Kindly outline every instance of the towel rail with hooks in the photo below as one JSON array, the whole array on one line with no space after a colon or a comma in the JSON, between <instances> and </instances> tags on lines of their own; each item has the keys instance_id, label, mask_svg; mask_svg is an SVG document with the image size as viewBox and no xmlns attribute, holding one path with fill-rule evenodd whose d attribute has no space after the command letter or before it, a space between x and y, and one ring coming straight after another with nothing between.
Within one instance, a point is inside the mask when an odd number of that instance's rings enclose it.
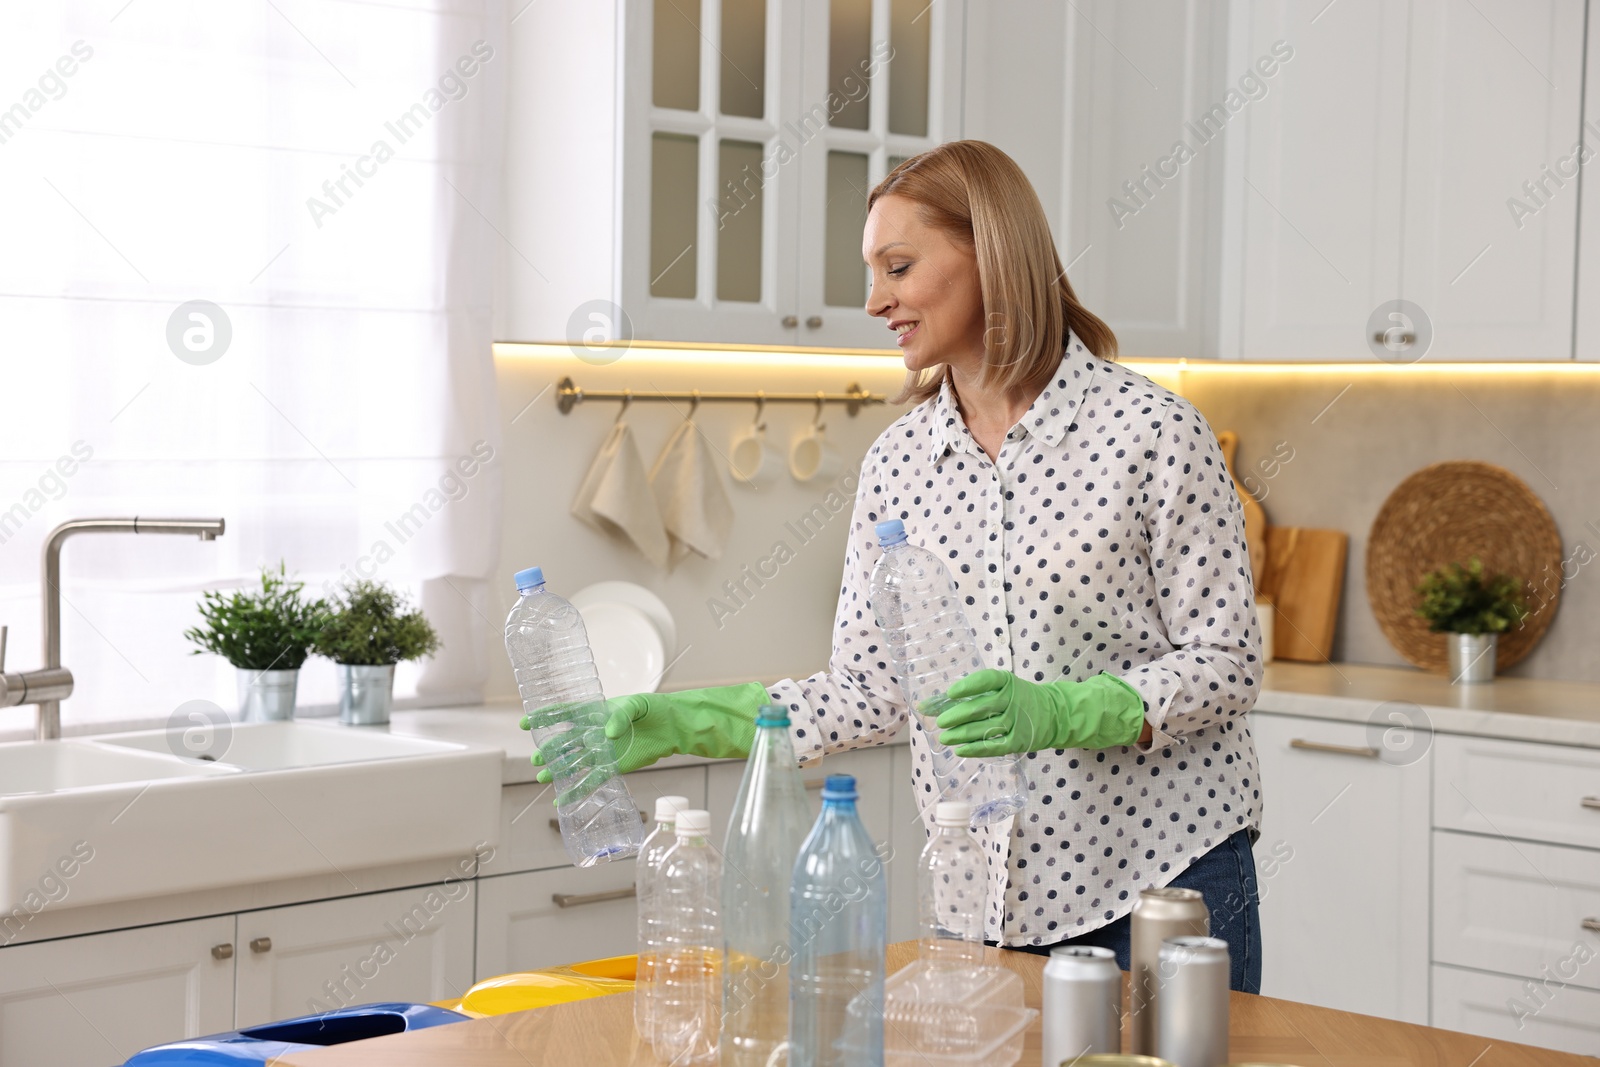
<instances>
[{"instance_id":1,"label":"towel rail with hooks","mask_svg":"<svg viewBox=\"0 0 1600 1067\"><path fill-rule=\"evenodd\" d=\"M622 400L624 408L633 402L679 400L693 403L719 401L774 403L796 402L826 404L835 403L844 405L849 415L855 416L864 405L886 404L886 396L863 389L859 383L851 382L843 393L811 392L770 392L762 390L743 392L725 392L694 390L680 391L590 390L577 386L571 377L565 377L557 384L558 408L562 414L568 414L581 402L597 400Z\"/></svg>"}]
</instances>

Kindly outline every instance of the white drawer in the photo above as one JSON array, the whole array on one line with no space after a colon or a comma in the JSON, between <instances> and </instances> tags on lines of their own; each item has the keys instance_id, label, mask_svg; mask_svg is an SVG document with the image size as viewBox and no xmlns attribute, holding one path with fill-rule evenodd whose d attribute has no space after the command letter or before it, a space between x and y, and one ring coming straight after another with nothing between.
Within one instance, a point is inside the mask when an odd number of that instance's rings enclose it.
<instances>
[{"instance_id":1,"label":"white drawer","mask_svg":"<svg viewBox=\"0 0 1600 1067\"><path fill-rule=\"evenodd\" d=\"M1436 827L1537 841L1600 848L1600 750L1443 735L1435 737L1434 823Z\"/></svg>"},{"instance_id":2,"label":"white drawer","mask_svg":"<svg viewBox=\"0 0 1600 1067\"><path fill-rule=\"evenodd\" d=\"M635 864L631 859L582 870L571 867L479 879L476 972L478 981L500 975L634 953L637 949L636 903L633 895ZM565 908L555 901L558 896L566 903Z\"/></svg>"},{"instance_id":3,"label":"white drawer","mask_svg":"<svg viewBox=\"0 0 1600 1067\"><path fill-rule=\"evenodd\" d=\"M501 874L568 866L571 862L562 844L550 786L535 783L506 786L502 791L499 827L499 845L493 858L480 866L480 874ZM647 770L627 775L625 781L648 824L653 815L656 798L668 795L688 796L693 806L705 803L705 768L699 766L666 770Z\"/></svg>"},{"instance_id":4,"label":"white drawer","mask_svg":"<svg viewBox=\"0 0 1600 1067\"><path fill-rule=\"evenodd\" d=\"M1600 851L1595 851L1435 831L1433 835L1434 882L1432 920L1434 961L1542 980L1550 977L1570 985L1600 989Z\"/></svg>"},{"instance_id":5,"label":"white drawer","mask_svg":"<svg viewBox=\"0 0 1600 1067\"><path fill-rule=\"evenodd\" d=\"M1432 1026L1496 1039L1578 1054L1600 1055L1600 993L1572 987L1561 988L1552 983L1545 992L1531 989L1526 980L1435 965L1432 970Z\"/></svg>"}]
</instances>

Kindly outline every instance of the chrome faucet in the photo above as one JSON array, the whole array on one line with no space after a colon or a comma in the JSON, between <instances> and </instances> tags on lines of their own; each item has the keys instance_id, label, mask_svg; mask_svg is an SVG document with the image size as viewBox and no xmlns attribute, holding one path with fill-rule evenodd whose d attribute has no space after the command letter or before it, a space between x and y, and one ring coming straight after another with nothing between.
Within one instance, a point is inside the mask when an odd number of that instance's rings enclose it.
<instances>
[{"instance_id":1,"label":"chrome faucet","mask_svg":"<svg viewBox=\"0 0 1600 1067\"><path fill-rule=\"evenodd\" d=\"M76 519L57 526L46 539L42 554L42 576L43 668L28 672L4 672L6 628L0 626L0 708L32 703L38 705L36 739L53 740L60 738L60 702L72 693L74 683L71 673L60 663L60 552L63 541L77 533L179 534L197 536L203 541L211 541L225 532L225 519L145 519L135 518Z\"/></svg>"}]
</instances>

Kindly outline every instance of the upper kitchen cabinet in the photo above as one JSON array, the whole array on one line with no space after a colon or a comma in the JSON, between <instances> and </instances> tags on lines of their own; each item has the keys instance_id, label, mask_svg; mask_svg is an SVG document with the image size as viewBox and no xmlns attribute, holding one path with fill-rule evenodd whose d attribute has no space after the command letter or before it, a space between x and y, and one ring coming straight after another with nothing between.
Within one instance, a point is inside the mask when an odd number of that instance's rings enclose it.
<instances>
[{"instance_id":1,"label":"upper kitchen cabinet","mask_svg":"<svg viewBox=\"0 0 1600 1067\"><path fill-rule=\"evenodd\" d=\"M1578 236L1578 266L1574 351L1578 360L1600 361L1600 213L1593 208L1600 200L1600 179L1594 166L1584 165L1577 185L1570 181L1559 190L1570 193L1581 187L1581 197L1588 210L1581 213ZM1593 162L1600 153L1600 91L1600 19L1590 19L1587 30L1584 89L1584 114L1586 118L1581 135L1583 146L1578 162Z\"/></svg>"},{"instance_id":2,"label":"upper kitchen cabinet","mask_svg":"<svg viewBox=\"0 0 1600 1067\"><path fill-rule=\"evenodd\" d=\"M1259 56L1276 58L1282 67L1239 118L1246 143L1237 192L1242 227L1239 352L1245 359L1371 360L1364 327L1377 304L1399 297L1405 124L1407 5L1389 0L1344 0L1319 12L1312 6L1283 2L1238 4L1235 12L1249 12L1238 61Z\"/></svg>"},{"instance_id":3,"label":"upper kitchen cabinet","mask_svg":"<svg viewBox=\"0 0 1600 1067\"><path fill-rule=\"evenodd\" d=\"M1071 92L1075 107L1067 149L1076 206L1060 253L1079 298L1112 326L1125 356L1211 358L1217 354L1222 275L1213 267L1220 255L1225 141L1219 139L1230 117L1224 103L1230 88L1223 73L1227 20L1211 16L1213 5L1197 0L1175 5L1139 5L1093 0L1068 14L1068 55L1073 56Z\"/></svg>"},{"instance_id":4,"label":"upper kitchen cabinet","mask_svg":"<svg viewBox=\"0 0 1600 1067\"><path fill-rule=\"evenodd\" d=\"M859 251L867 192L900 160L960 135L962 0L619 0L617 4L531 5L513 26L513 50L530 58L512 66L509 176L510 225L506 336L528 339L639 339L893 349L881 322L864 314L868 276Z\"/></svg>"},{"instance_id":5,"label":"upper kitchen cabinet","mask_svg":"<svg viewBox=\"0 0 1600 1067\"><path fill-rule=\"evenodd\" d=\"M1412 0L1402 294L1427 312L1434 334L1429 360L1566 360L1572 355L1581 106L1584 81L1585 0Z\"/></svg>"},{"instance_id":6,"label":"upper kitchen cabinet","mask_svg":"<svg viewBox=\"0 0 1600 1067\"><path fill-rule=\"evenodd\" d=\"M1373 360L1376 333L1390 338L1381 358L1396 362L1466 360L1559 360L1571 358L1577 201L1576 176L1583 64L1584 0L1504 0L1471 4L1440 0L1347 0L1315 10L1283 2L1248 4L1248 56L1265 55L1280 41L1294 52L1275 84L1248 109L1241 197L1243 226L1240 353L1245 359ZM1380 305L1400 298L1419 307L1400 318L1374 317Z\"/></svg>"}]
</instances>

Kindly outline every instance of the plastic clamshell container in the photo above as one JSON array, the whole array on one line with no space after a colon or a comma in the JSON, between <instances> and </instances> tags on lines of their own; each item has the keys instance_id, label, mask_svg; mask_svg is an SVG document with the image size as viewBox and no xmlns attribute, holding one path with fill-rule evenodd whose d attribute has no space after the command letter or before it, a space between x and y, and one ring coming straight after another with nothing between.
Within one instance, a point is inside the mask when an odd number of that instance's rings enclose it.
<instances>
[{"instance_id":1,"label":"plastic clamshell container","mask_svg":"<svg viewBox=\"0 0 1600 1067\"><path fill-rule=\"evenodd\" d=\"M382 1036L467 1020L467 1016L426 1004L388 1002L345 1008L163 1045L141 1051L125 1062L124 1067L237 1067L258 1064L266 1065L285 1055Z\"/></svg>"},{"instance_id":2,"label":"plastic clamshell container","mask_svg":"<svg viewBox=\"0 0 1600 1067\"><path fill-rule=\"evenodd\" d=\"M987 1067L1009 1067L1021 1058L1025 1031L1038 1012L1025 1006L1021 977L1011 970L995 966L951 967L918 960L887 977L884 988L884 1062L887 1067L925 1067L929 1065L983 1065Z\"/></svg>"}]
</instances>

